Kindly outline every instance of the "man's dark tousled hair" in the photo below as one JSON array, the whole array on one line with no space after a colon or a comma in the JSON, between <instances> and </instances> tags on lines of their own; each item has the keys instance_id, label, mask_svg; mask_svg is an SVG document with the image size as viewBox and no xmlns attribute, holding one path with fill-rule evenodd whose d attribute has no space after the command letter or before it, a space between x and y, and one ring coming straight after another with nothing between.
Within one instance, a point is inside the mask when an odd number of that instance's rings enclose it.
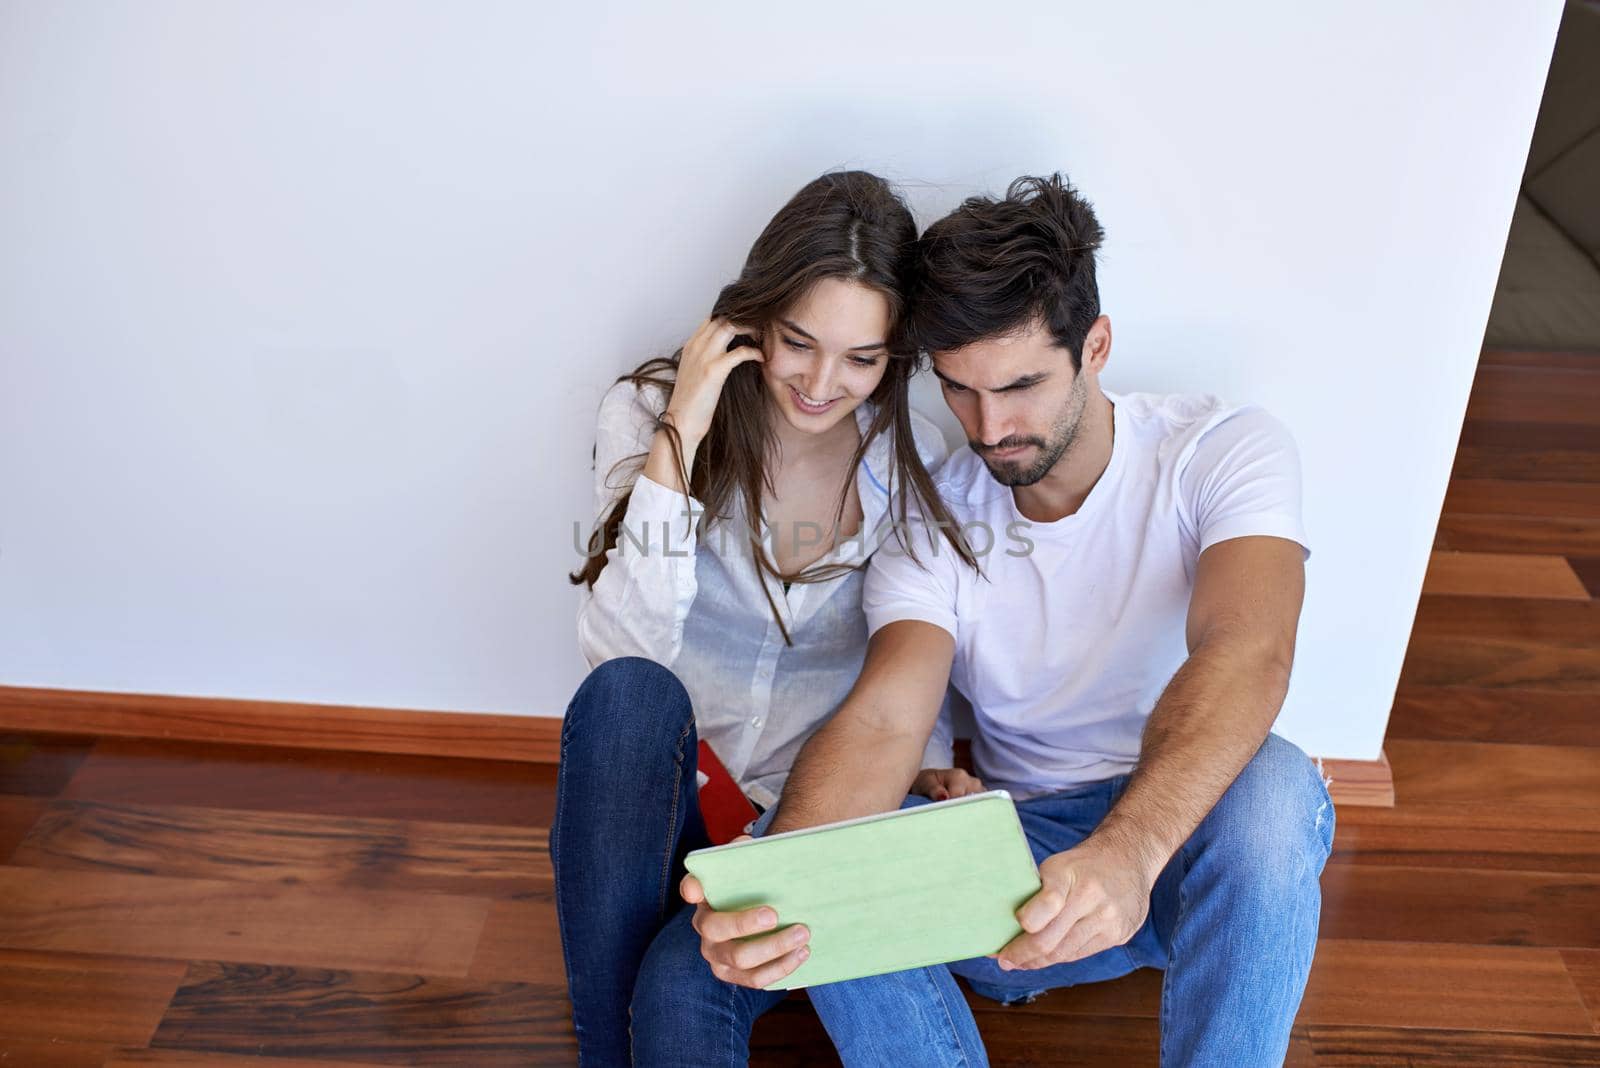
<instances>
[{"instance_id":1,"label":"man's dark tousled hair","mask_svg":"<svg viewBox=\"0 0 1600 1068\"><path fill-rule=\"evenodd\" d=\"M898 344L902 350L934 354L954 350L980 340L1012 334L1042 322L1058 345L1069 350L1075 370L1081 368L1082 349L1088 330L1100 313L1094 255L1105 237L1091 206L1059 173L1044 177L1027 176L1014 179L1003 198L971 196L954 211L930 226L920 239L906 315L900 320Z\"/></svg>"}]
</instances>

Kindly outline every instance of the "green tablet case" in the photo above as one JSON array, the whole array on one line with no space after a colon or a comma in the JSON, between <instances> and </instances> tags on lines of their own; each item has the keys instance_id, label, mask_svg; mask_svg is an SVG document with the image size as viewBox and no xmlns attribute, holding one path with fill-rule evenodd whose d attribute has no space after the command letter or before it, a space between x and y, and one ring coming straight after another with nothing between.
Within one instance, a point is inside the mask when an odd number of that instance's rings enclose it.
<instances>
[{"instance_id":1,"label":"green tablet case","mask_svg":"<svg viewBox=\"0 0 1600 1068\"><path fill-rule=\"evenodd\" d=\"M767 989L793 989L996 953L1021 931L1014 914L1042 885L1010 796L999 790L692 852L685 865L701 882L711 908L731 912L768 904L778 912L778 930L801 923L810 930L811 956L789 975Z\"/></svg>"}]
</instances>

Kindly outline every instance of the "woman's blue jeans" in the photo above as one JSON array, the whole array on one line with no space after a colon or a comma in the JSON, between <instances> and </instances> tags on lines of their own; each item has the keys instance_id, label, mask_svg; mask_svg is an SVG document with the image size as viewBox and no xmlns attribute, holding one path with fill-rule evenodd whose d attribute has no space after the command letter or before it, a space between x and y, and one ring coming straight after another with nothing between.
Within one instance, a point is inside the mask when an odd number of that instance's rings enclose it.
<instances>
[{"instance_id":1,"label":"woman's blue jeans","mask_svg":"<svg viewBox=\"0 0 1600 1068\"><path fill-rule=\"evenodd\" d=\"M712 975L691 922L694 910L677 895L686 853L709 844L697 805L695 728L688 694L669 670L642 658L621 658L601 664L588 676L569 705L563 726L556 811L550 836L559 923L581 1066L747 1066L754 1021L789 993L754 990L723 982ZM916 1052L924 1039L981 1058L981 1044L956 982L945 968L900 974L874 1000L900 1022L915 1021ZM808 990L822 1018L848 1019L849 1004L829 1005L830 1000L855 997L859 989L837 983ZM877 1065L875 1048L868 1059L845 1055L846 1065Z\"/></svg>"},{"instance_id":2,"label":"woman's blue jeans","mask_svg":"<svg viewBox=\"0 0 1600 1068\"><path fill-rule=\"evenodd\" d=\"M686 922L694 912L677 894L687 852L710 844L697 804L696 765L697 739L689 696L672 672L649 660L629 657L604 662L585 679L568 707L562 731L556 810L549 836L559 924L581 1065L608 1068L633 1064L740 1065L748 1062L748 1040L755 1019L784 995L744 989L717 980L700 954L698 938ZM656 947L676 917L694 942L671 936L665 949Z\"/></svg>"}]
</instances>

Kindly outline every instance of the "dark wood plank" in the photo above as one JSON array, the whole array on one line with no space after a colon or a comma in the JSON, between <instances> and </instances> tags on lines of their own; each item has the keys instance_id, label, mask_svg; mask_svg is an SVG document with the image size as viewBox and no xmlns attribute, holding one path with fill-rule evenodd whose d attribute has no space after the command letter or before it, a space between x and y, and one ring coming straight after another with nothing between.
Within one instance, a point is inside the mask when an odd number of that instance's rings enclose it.
<instances>
[{"instance_id":1,"label":"dark wood plank","mask_svg":"<svg viewBox=\"0 0 1600 1068\"><path fill-rule=\"evenodd\" d=\"M0 863L6 862L45 809L47 802L25 797L0 795Z\"/></svg>"},{"instance_id":2,"label":"dark wood plank","mask_svg":"<svg viewBox=\"0 0 1600 1068\"><path fill-rule=\"evenodd\" d=\"M178 1050L124 1047L111 1051L101 1068L193 1068L200 1066L207 1068L376 1068L372 1062L358 1062L346 1059L300 1058L283 1058L224 1054L213 1051L197 1052Z\"/></svg>"},{"instance_id":3,"label":"dark wood plank","mask_svg":"<svg viewBox=\"0 0 1600 1068\"><path fill-rule=\"evenodd\" d=\"M1074 1017L1066 1028L1061 1017L1028 1011L1032 1006L989 1007L975 1014L991 1061L996 1068L1044 1068L1050 1066L1116 1066L1120 1068L1148 1068L1158 1062L1160 1043L1158 1020L1134 1017Z\"/></svg>"},{"instance_id":4,"label":"dark wood plank","mask_svg":"<svg viewBox=\"0 0 1600 1068\"><path fill-rule=\"evenodd\" d=\"M1534 367L1600 370L1600 352L1576 350L1524 350L1489 348L1480 353L1480 366Z\"/></svg>"},{"instance_id":5,"label":"dark wood plank","mask_svg":"<svg viewBox=\"0 0 1600 1068\"><path fill-rule=\"evenodd\" d=\"M1328 864L1323 874L1324 908L1320 930L1324 938L1566 948L1600 945L1600 875L1567 872L1477 871L1437 868Z\"/></svg>"},{"instance_id":6,"label":"dark wood plank","mask_svg":"<svg viewBox=\"0 0 1600 1068\"><path fill-rule=\"evenodd\" d=\"M1600 949L1565 949L1561 951L1563 961L1573 982L1590 1013L1596 1033L1600 1033Z\"/></svg>"},{"instance_id":7,"label":"dark wood plank","mask_svg":"<svg viewBox=\"0 0 1600 1068\"><path fill-rule=\"evenodd\" d=\"M9 1038L0 1033L0 1065L34 1068L102 1068L114 1047L101 1043L83 1043L41 1039Z\"/></svg>"},{"instance_id":8,"label":"dark wood plank","mask_svg":"<svg viewBox=\"0 0 1600 1068\"><path fill-rule=\"evenodd\" d=\"M1560 953L1552 949L1336 939L1324 937L1319 943L1297 1022L1301 1025L1360 1024L1586 1034L1590 1029L1590 1017L1569 978ZM1116 980L1049 991L1031 1003L1011 1007L1011 1011L1100 1020L1119 1017L1159 1018L1163 974L1146 968ZM998 1008L996 1004L969 992L968 999L975 1011ZM1062 1023L1062 1034L1078 1034L1077 1023ZM1440 989L1449 989L1450 997L1440 998Z\"/></svg>"},{"instance_id":9,"label":"dark wood plank","mask_svg":"<svg viewBox=\"0 0 1600 1068\"><path fill-rule=\"evenodd\" d=\"M1565 1068L1600 1065L1600 1037L1488 1033L1465 1030L1449 1031L1404 1028L1342 1027L1312 1027L1307 1030L1318 1068L1390 1068L1394 1066L1456 1068L1467 1066L1499 1066L1503 1068L1537 1068L1544 1065Z\"/></svg>"},{"instance_id":10,"label":"dark wood plank","mask_svg":"<svg viewBox=\"0 0 1600 1068\"><path fill-rule=\"evenodd\" d=\"M564 988L566 979L554 901L522 900L518 901L497 901L492 906L468 974L473 979L529 982Z\"/></svg>"},{"instance_id":11,"label":"dark wood plank","mask_svg":"<svg viewBox=\"0 0 1600 1068\"><path fill-rule=\"evenodd\" d=\"M1590 594L1564 557L1556 555L1469 553L1447 551L1432 553L1423 588L1424 595L1461 595L1483 597L1515 597L1588 601Z\"/></svg>"},{"instance_id":12,"label":"dark wood plank","mask_svg":"<svg viewBox=\"0 0 1600 1068\"><path fill-rule=\"evenodd\" d=\"M115 871L175 877L439 892L496 897L550 897L553 885L546 829L256 812L182 806L152 806L55 801L12 856L12 864L38 868Z\"/></svg>"},{"instance_id":13,"label":"dark wood plank","mask_svg":"<svg viewBox=\"0 0 1600 1068\"><path fill-rule=\"evenodd\" d=\"M148 1042L188 967L184 961L75 954L59 954L0 949L0 1033L9 1039L143 1045Z\"/></svg>"},{"instance_id":14,"label":"dark wood plank","mask_svg":"<svg viewBox=\"0 0 1600 1068\"><path fill-rule=\"evenodd\" d=\"M1590 748L1391 739L1386 748L1395 771L1398 803L1492 801L1502 804L1527 804L1594 808L1600 805L1600 763Z\"/></svg>"},{"instance_id":15,"label":"dark wood plank","mask_svg":"<svg viewBox=\"0 0 1600 1068\"><path fill-rule=\"evenodd\" d=\"M1600 426L1600 370L1548 367L1513 367L1480 365L1470 394L1467 412L1467 419L1586 426Z\"/></svg>"},{"instance_id":16,"label":"dark wood plank","mask_svg":"<svg viewBox=\"0 0 1600 1068\"><path fill-rule=\"evenodd\" d=\"M1600 700L1593 693L1548 691L1510 687L1483 688L1468 686L1424 686L1406 679L1396 696L1388 724L1389 739L1491 742L1600 747Z\"/></svg>"},{"instance_id":17,"label":"dark wood plank","mask_svg":"<svg viewBox=\"0 0 1600 1068\"><path fill-rule=\"evenodd\" d=\"M1559 952L1547 949L1338 939L1325 935L1319 944L1298 1022L1310 1026L1349 1025L1439 1028L1499 1032L1589 1033L1584 1008L1565 972Z\"/></svg>"},{"instance_id":18,"label":"dark wood plank","mask_svg":"<svg viewBox=\"0 0 1600 1068\"><path fill-rule=\"evenodd\" d=\"M1600 518L1600 484L1576 482L1545 482L1506 480L1483 480L1455 478L1450 482L1443 506L1446 515L1484 515L1549 518L1559 517L1592 521Z\"/></svg>"},{"instance_id":19,"label":"dark wood plank","mask_svg":"<svg viewBox=\"0 0 1600 1068\"><path fill-rule=\"evenodd\" d=\"M1511 688L1600 694L1600 602L1428 595L1421 599L1402 671L1402 686L1470 686L1483 689Z\"/></svg>"},{"instance_id":20,"label":"dark wood plank","mask_svg":"<svg viewBox=\"0 0 1600 1068\"><path fill-rule=\"evenodd\" d=\"M1462 445L1457 452L1452 474L1459 478L1581 482L1600 483L1600 452L1572 449L1534 448L1509 445Z\"/></svg>"},{"instance_id":21,"label":"dark wood plank","mask_svg":"<svg viewBox=\"0 0 1600 1068\"><path fill-rule=\"evenodd\" d=\"M1442 638L1418 632L1412 636L1403 665L1403 679L1408 683L1426 686L1471 686L1490 690L1504 688L1550 690L1600 696L1600 647L1590 648L1520 639L1474 638Z\"/></svg>"},{"instance_id":22,"label":"dark wood plank","mask_svg":"<svg viewBox=\"0 0 1600 1068\"><path fill-rule=\"evenodd\" d=\"M178 805L519 826L548 826L554 810L556 768L530 763L368 753L323 752L283 748L106 738L61 794L65 798L153 805Z\"/></svg>"},{"instance_id":23,"label":"dark wood plank","mask_svg":"<svg viewBox=\"0 0 1600 1068\"><path fill-rule=\"evenodd\" d=\"M1600 426L1590 424L1482 419L1470 417L1463 424L1460 447L1511 448L1540 451L1592 454L1600 450Z\"/></svg>"},{"instance_id":24,"label":"dark wood plank","mask_svg":"<svg viewBox=\"0 0 1600 1068\"><path fill-rule=\"evenodd\" d=\"M1600 808L1515 805L1487 802L1407 803L1388 809L1346 807L1338 810L1335 848L1329 864L1351 863L1374 866L1451 868L1457 870L1506 870L1600 874Z\"/></svg>"},{"instance_id":25,"label":"dark wood plank","mask_svg":"<svg viewBox=\"0 0 1600 1068\"><path fill-rule=\"evenodd\" d=\"M1600 557L1569 557L1569 564L1588 590L1592 597L1600 597Z\"/></svg>"},{"instance_id":26,"label":"dark wood plank","mask_svg":"<svg viewBox=\"0 0 1600 1068\"><path fill-rule=\"evenodd\" d=\"M357 1061L373 1064L499 1066L574 1063L575 1046L563 991L533 984L470 982L408 974L372 974L348 971L199 961L192 966L153 1039L152 1048L196 1052Z\"/></svg>"},{"instance_id":27,"label":"dark wood plank","mask_svg":"<svg viewBox=\"0 0 1600 1068\"><path fill-rule=\"evenodd\" d=\"M1586 648L1521 640L1442 638L1416 634L1410 643L1403 666L1403 677L1412 684L1435 686L1474 686L1489 690L1502 688L1550 690L1600 696L1600 647Z\"/></svg>"},{"instance_id":28,"label":"dark wood plank","mask_svg":"<svg viewBox=\"0 0 1600 1068\"><path fill-rule=\"evenodd\" d=\"M833 1044L806 998L802 995L788 998L758 1019L751 1035L751 1068L827 1068L841 1063Z\"/></svg>"},{"instance_id":29,"label":"dark wood plank","mask_svg":"<svg viewBox=\"0 0 1600 1068\"><path fill-rule=\"evenodd\" d=\"M1557 554L1576 553L1589 556L1600 555L1600 522L1566 517L1517 517L1482 515L1447 514L1441 518L1434 544L1435 549L1456 551Z\"/></svg>"},{"instance_id":30,"label":"dark wood plank","mask_svg":"<svg viewBox=\"0 0 1600 1068\"><path fill-rule=\"evenodd\" d=\"M15 795L37 797L52 797L61 792L93 748L94 739L61 735L15 733L0 733L0 795Z\"/></svg>"},{"instance_id":31,"label":"dark wood plank","mask_svg":"<svg viewBox=\"0 0 1600 1068\"><path fill-rule=\"evenodd\" d=\"M1514 641L1566 646L1581 649L1600 644L1600 605L1593 602L1556 601L1533 598L1485 598L1428 594L1420 599L1412 634L1440 638L1449 637Z\"/></svg>"},{"instance_id":32,"label":"dark wood plank","mask_svg":"<svg viewBox=\"0 0 1600 1068\"><path fill-rule=\"evenodd\" d=\"M444 976L464 976L486 919L489 899L439 894L345 889L331 894L323 888L210 880L162 878L108 872L75 872L69 877L47 870L3 866L0 870L0 945L7 948L184 959L206 958L377 971L405 970Z\"/></svg>"}]
</instances>

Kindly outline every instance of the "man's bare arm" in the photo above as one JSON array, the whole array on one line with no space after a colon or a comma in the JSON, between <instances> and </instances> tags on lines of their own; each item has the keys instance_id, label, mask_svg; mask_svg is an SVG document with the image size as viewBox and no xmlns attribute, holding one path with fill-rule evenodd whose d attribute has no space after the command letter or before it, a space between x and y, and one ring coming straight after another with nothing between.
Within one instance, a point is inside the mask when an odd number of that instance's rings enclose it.
<instances>
[{"instance_id":1,"label":"man's bare arm","mask_svg":"<svg viewBox=\"0 0 1600 1068\"><path fill-rule=\"evenodd\" d=\"M954 638L942 628L916 619L887 624L872 635L859 679L833 717L806 742L793 765L768 834L898 809L920 769L923 753L941 707L953 660Z\"/></svg>"},{"instance_id":2,"label":"man's bare arm","mask_svg":"<svg viewBox=\"0 0 1600 1068\"><path fill-rule=\"evenodd\" d=\"M1153 884L1177 849L1189 838L1264 741L1286 695L1304 589L1303 553L1298 543L1260 535L1221 542L1200 554L1187 622L1189 657L1167 686L1146 724L1137 766L1124 793L1093 834L1075 848L1049 858L1040 867L1045 887L1018 912L1024 932L1000 953L1001 964L1033 968L1081 958L1127 941L1144 921Z\"/></svg>"},{"instance_id":3,"label":"man's bare arm","mask_svg":"<svg viewBox=\"0 0 1600 1068\"><path fill-rule=\"evenodd\" d=\"M1303 553L1299 544L1280 538L1246 537L1219 543L1200 556L1187 622L1190 657L1164 690L1143 731L1140 757L1127 788L1095 834L1120 847L1157 875L1194 831L1260 747L1279 712L1287 692L1304 589Z\"/></svg>"}]
</instances>

